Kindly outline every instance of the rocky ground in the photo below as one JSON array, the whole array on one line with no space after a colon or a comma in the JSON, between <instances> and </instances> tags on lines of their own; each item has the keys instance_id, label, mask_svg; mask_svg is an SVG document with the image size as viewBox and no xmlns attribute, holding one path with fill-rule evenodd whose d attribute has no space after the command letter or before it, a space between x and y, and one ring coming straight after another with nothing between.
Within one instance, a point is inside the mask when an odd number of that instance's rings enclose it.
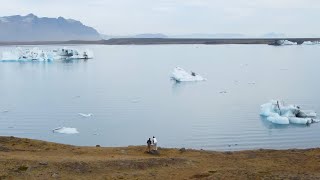
<instances>
[{"instance_id":1,"label":"rocky ground","mask_svg":"<svg viewBox=\"0 0 320 180\"><path fill-rule=\"evenodd\" d=\"M99 147L81 147L13 137L0 137L0 179L320 179L320 149L296 150L264 150L233 152L217 152L197 150L181 149L165 149L159 148L158 153L152 154L146 153L146 146L133 146L117 148Z\"/></svg>"}]
</instances>

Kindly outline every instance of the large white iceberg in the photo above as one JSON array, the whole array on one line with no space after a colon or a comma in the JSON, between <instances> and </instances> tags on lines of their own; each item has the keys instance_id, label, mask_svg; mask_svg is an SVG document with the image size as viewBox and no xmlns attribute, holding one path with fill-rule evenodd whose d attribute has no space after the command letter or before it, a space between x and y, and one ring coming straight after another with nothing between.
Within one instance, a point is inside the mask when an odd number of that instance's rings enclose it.
<instances>
[{"instance_id":1,"label":"large white iceberg","mask_svg":"<svg viewBox=\"0 0 320 180\"><path fill-rule=\"evenodd\" d=\"M1 60L0 61L6 62L7 61L50 61L60 59L92 59L93 55L92 51L88 50L80 50L72 48L65 48L52 50L44 49L37 48L37 47L29 49L30 48L24 48L18 47L14 49L9 51L4 51L2 54Z\"/></svg>"},{"instance_id":2,"label":"large white iceberg","mask_svg":"<svg viewBox=\"0 0 320 180\"><path fill-rule=\"evenodd\" d=\"M177 82L200 81L204 81L207 80L200 75L194 72L190 72L190 73L179 67L176 67L173 72L171 78L177 81Z\"/></svg>"},{"instance_id":3,"label":"large white iceberg","mask_svg":"<svg viewBox=\"0 0 320 180\"><path fill-rule=\"evenodd\" d=\"M36 47L31 49L27 48L21 48L19 47L15 49L10 51L4 51L2 54L1 62L2 61L43 61L49 61L53 60L54 56L55 55L51 52L46 50L44 50L37 48Z\"/></svg>"},{"instance_id":4,"label":"large white iceberg","mask_svg":"<svg viewBox=\"0 0 320 180\"><path fill-rule=\"evenodd\" d=\"M53 129L54 134L55 133L68 134L75 134L79 133L77 129L76 128L64 127L60 127Z\"/></svg>"},{"instance_id":5,"label":"large white iceberg","mask_svg":"<svg viewBox=\"0 0 320 180\"><path fill-rule=\"evenodd\" d=\"M271 100L271 101L265 104L261 105L261 110L260 115L266 117L267 120L273 123L278 124L291 124L289 123L298 124L309 124L314 123L320 121L315 117L317 116L316 112L313 111L301 110L299 106L291 105L285 105L279 101L273 100Z\"/></svg>"}]
</instances>

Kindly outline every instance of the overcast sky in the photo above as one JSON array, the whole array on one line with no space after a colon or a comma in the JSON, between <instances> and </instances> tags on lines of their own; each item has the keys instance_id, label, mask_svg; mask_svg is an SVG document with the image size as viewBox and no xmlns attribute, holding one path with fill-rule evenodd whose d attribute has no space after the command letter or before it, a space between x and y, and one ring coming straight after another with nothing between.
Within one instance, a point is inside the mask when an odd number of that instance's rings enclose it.
<instances>
[{"instance_id":1,"label":"overcast sky","mask_svg":"<svg viewBox=\"0 0 320 180\"><path fill-rule=\"evenodd\" d=\"M0 12L0 16L18 15L25 15L31 13L41 17L56 17L60 16L79 20L85 24L94 27L101 33L115 35L121 35L145 33L162 33L172 35L198 33L241 33L251 35L257 35L272 32L277 32L295 36L304 35L320 35L320 0L1 0Z\"/></svg>"}]
</instances>

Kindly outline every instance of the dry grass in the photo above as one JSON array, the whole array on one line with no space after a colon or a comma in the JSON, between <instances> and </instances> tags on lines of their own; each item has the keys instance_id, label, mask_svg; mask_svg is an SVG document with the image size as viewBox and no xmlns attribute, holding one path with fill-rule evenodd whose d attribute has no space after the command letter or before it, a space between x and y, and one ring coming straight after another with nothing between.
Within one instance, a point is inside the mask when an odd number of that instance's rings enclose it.
<instances>
[{"instance_id":1,"label":"dry grass","mask_svg":"<svg viewBox=\"0 0 320 180\"><path fill-rule=\"evenodd\" d=\"M142 146L133 146L118 148L92 147L80 147L12 137L0 137L0 179L320 179L320 149L296 150L285 150L281 151L273 150L265 150L234 152L217 152L193 150L186 150L186 152L181 152L177 149L159 149L160 155L153 155L145 153L146 147Z\"/></svg>"}]
</instances>

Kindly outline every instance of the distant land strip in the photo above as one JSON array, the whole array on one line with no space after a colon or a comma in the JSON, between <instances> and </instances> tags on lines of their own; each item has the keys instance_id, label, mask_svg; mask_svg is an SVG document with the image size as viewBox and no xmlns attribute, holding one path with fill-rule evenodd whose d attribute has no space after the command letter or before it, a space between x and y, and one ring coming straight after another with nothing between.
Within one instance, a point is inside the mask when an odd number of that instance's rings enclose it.
<instances>
[{"instance_id":1,"label":"distant land strip","mask_svg":"<svg viewBox=\"0 0 320 180\"><path fill-rule=\"evenodd\" d=\"M78 44L89 45L153 45L186 44L203 44L207 45L230 44L274 44L278 40L286 40L300 44L306 41L320 41L320 38L223 38L210 39L182 38L113 38L113 39L93 41L74 40L68 41L44 41L22 42L0 42L0 46L17 45L74 45Z\"/></svg>"}]
</instances>

